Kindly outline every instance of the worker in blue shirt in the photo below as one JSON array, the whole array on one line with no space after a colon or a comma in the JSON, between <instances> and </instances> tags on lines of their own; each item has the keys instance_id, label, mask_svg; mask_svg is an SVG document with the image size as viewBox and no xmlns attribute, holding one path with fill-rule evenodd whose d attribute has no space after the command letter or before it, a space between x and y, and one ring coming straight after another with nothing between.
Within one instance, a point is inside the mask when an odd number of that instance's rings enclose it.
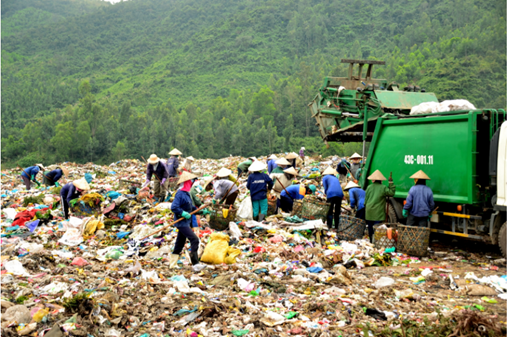
<instances>
[{"instance_id":1,"label":"worker in blue shirt","mask_svg":"<svg viewBox=\"0 0 508 337\"><path fill-rule=\"evenodd\" d=\"M178 185L183 184L183 185L176 193L173 201L171 205L171 209L174 214L174 221L184 218L173 225L178 229L178 233L173 251L170 260L170 268L176 268L180 254L183 249L187 239L190 241L191 247L191 251L190 256L192 265L195 265L199 263L198 253L199 243L199 239L191 227L197 227L197 222L193 222L191 213L197 209L193 204L190 193L193 183L193 179L197 178L197 176L187 171L183 171L177 183Z\"/></svg>"},{"instance_id":2,"label":"worker in blue shirt","mask_svg":"<svg viewBox=\"0 0 508 337\"><path fill-rule=\"evenodd\" d=\"M342 200L344 196L340 183L337 177L338 173L336 170L329 166L323 173L322 184L323 184L324 192L327 198L327 201L330 205L327 216L327 224L329 230L333 229L335 223L335 229L338 230L339 226L340 217L341 211L341 206Z\"/></svg>"},{"instance_id":3,"label":"worker in blue shirt","mask_svg":"<svg viewBox=\"0 0 508 337\"><path fill-rule=\"evenodd\" d=\"M58 167L54 170L45 172L44 171L43 182L46 186L54 186L59 187L60 185L58 181L63 175L68 176L68 170L62 167Z\"/></svg>"},{"instance_id":4,"label":"worker in blue shirt","mask_svg":"<svg viewBox=\"0 0 508 337\"><path fill-rule=\"evenodd\" d=\"M24 182L25 186L27 190L30 190L31 186L31 181L35 182L39 188L40 184L36 179L36 177L38 173L43 171L44 169L43 165L41 164L36 164L36 165L23 169L21 176Z\"/></svg>"},{"instance_id":5,"label":"worker in blue shirt","mask_svg":"<svg viewBox=\"0 0 508 337\"><path fill-rule=\"evenodd\" d=\"M272 174L271 173L277 166L276 161L279 159L276 156L272 154L268 159L267 166L268 164L268 174Z\"/></svg>"},{"instance_id":6,"label":"worker in blue shirt","mask_svg":"<svg viewBox=\"0 0 508 337\"><path fill-rule=\"evenodd\" d=\"M428 227L428 222L432 216L431 214L435 207L432 190L426 185L426 181L431 179L421 170L420 170L409 178L414 179L415 184L409 191L406 199L406 203L403 208L403 216L408 218L407 219L406 225L420 227Z\"/></svg>"},{"instance_id":7,"label":"worker in blue shirt","mask_svg":"<svg viewBox=\"0 0 508 337\"><path fill-rule=\"evenodd\" d=\"M268 210L268 206L267 193L271 190L273 186L273 181L266 173L260 172L266 170L266 165L261 161L254 161L248 169L251 173L247 181L247 187L250 191L251 198L253 209L253 217L258 219L258 221L263 221L267 214Z\"/></svg>"},{"instance_id":8,"label":"worker in blue shirt","mask_svg":"<svg viewBox=\"0 0 508 337\"><path fill-rule=\"evenodd\" d=\"M349 191L349 196L350 204L351 208L355 209L356 207L356 212L355 217L360 219L365 220L365 191L358 185L352 181L351 181L345 186L344 191Z\"/></svg>"},{"instance_id":9,"label":"worker in blue shirt","mask_svg":"<svg viewBox=\"0 0 508 337\"><path fill-rule=\"evenodd\" d=\"M303 199L305 195L314 194L317 189L315 185L306 186L302 184L295 184L297 185L292 185L285 188L280 194L280 199L277 200L277 204L278 208L282 209L283 212L290 213L293 209L294 200L299 200Z\"/></svg>"},{"instance_id":10,"label":"worker in blue shirt","mask_svg":"<svg viewBox=\"0 0 508 337\"><path fill-rule=\"evenodd\" d=\"M90 187L84 178L82 178L69 183L62 187L60 194L60 198L62 210L64 214L65 219L68 219L70 214L69 210L71 205L71 201L80 197L85 191L89 191Z\"/></svg>"},{"instance_id":11,"label":"worker in blue shirt","mask_svg":"<svg viewBox=\"0 0 508 337\"><path fill-rule=\"evenodd\" d=\"M183 154L179 151L176 148L169 152L169 154L171 157L167 160L166 165L166 170L168 174L169 177L176 177L178 173L177 170L179 166L179 161L178 156L182 155Z\"/></svg>"}]
</instances>

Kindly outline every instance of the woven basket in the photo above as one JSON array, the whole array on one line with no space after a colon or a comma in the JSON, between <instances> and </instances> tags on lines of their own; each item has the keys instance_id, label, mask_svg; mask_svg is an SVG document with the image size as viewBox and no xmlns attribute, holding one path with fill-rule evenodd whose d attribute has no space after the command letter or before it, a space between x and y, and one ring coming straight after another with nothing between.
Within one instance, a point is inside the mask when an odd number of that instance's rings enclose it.
<instances>
[{"instance_id":1,"label":"woven basket","mask_svg":"<svg viewBox=\"0 0 508 337\"><path fill-rule=\"evenodd\" d=\"M301 217L302 210L303 206L303 200L294 200L293 204L293 208L291 214L291 216L295 216Z\"/></svg>"},{"instance_id":2,"label":"woven basket","mask_svg":"<svg viewBox=\"0 0 508 337\"><path fill-rule=\"evenodd\" d=\"M177 189L178 185L177 183L179 179L179 177L171 177L167 179L168 183L168 188L172 190L173 190Z\"/></svg>"},{"instance_id":3,"label":"woven basket","mask_svg":"<svg viewBox=\"0 0 508 337\"><path fill-rule=\"evenodd\" d=\"M362 239L364 236L364 232L366 227L366 223L364 220L357 218L351 216L341 215L338 229L337 236L339 240L353 241L357 239Z\"/></svg>"},{"instance_id":4,"label":"woven basket","mask_svg":"<svg viewBox=\"0 0 508 337\"><path fill-rule=\"evenodd\" d=\"M229 228L229 222L234 222L236 217L237 208L233 206L229 209L230 205L223 205L215 204L210 207L211 209L209 224L212 229L221 231ZM224 218L222 209L227 209L229 210L228 214L227 218Z\"/></svg>"},{"instance_id":5,"label":"woven basket","mask_svg":"<svg viewBox=\"0 0 508 337\"><path fill-rule=\"evenodd\" d=\"M399 224L395 223L385 223L384 225L391 228L392 232L391 239L388 238L388 230L386 229L377 228L375 231L373 239L374 241L374 245L376 249L383 249L396 247L396 229Z\"/></svg>"},{"instance_id":6,"label":"woven basket","mask_svg":"<svg viewBox=\"0 0 508 337\"><path fill-rule=\"evenodd\" d=\"M426 256L428 252L430 232L430 228L422 227L399 225L397 226L398 234L397 251L412 256L417 256L422 257Z\"/></svg>"},{"instance_id":7,"label":"woven basket","mask_svg":"<svg viewBox=\"0 0 508 337\"><path fill-rule=\"evenodd\" d=\"M328 211L331 204L322 201L310 199L304 199L301 214L303 219L310 220L316 220L321 219L325 223L326 223Z\"/></svg>"},{"instance_id":8,"label":"woven basket","mask_svg":"<svg viewBox=\"0 0 508 337\"><path fill-rule=\"evenodd\" d=\"M268 209L267 216L270 216L276 214L277 208L277 199L274 195L272 199L272 197L268 197Z\"/></svg>"}]
</instances>

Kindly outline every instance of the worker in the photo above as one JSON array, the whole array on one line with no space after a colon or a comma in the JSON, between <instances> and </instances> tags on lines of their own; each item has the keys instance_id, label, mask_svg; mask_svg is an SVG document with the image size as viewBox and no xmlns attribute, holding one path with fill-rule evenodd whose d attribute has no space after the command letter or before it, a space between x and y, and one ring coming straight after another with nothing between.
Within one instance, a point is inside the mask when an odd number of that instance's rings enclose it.
<instances>
[{"instance_id":1,"label":"worker","mask_svg":"<svg viewBox=\"0 0 508 337\"><path fill-rule=\"evenodd\" d=\"M276 162L278 159L273 153L268 159L267 166L268 164L268 174L270 174L274 168L278 167L277 166Z\"/></svg>"},{"instance_id":2,"label":"worker","mask_svg":"<svg viewBox=\"0 0 508 337\"><path fill-rule=\"evenodd\" d=\"M290 213L293 209L294 200L299 200L303 199L305 195L315 194L316 186L312 184L306 187L304 184L295 184L297 185L292 185L283 190L280 194L280 199L278 199L278 206L283 212Z\"/></svg>"},{"instance_id":3,"label":"worker","mask_svg":"<svg viewBox=\"0 0 508 337\"><path fill-rule=\"evenodd\" d=\"M356 209L355 217L360 219L365 220L365 191L357 184L351 181L345 186L344 191L349 191L349 196L350 206L352 209Z\"/></svg>"},{"instance_id":4,"label":"worker","mask_svg":"<svg viewBox=\"0 0 508 337\"><path fill-rule=\"evenodd\" d=\"M283 174L285 169L289 168L291 164L288 160L284 158L281 158L277 160L276 159L275 163L277 166L273 169L271 173L274 174Z\"/></svg>"},{"instance_id":5,"label":"worker","mask_svg":"<svg viewBox=\"0 0 508 337\"><path fill-rule=\"evenodd\" d=\"M293 184L293 180L296 179L297 174L298 174L296 170L292 167L289 168L284 170L282 174L276 173L272 173L270 176L274 183L273 191L276 195L278 199L280 199L280 195L283 190Z\"/></svg>"},{"instance_id":6,"label":"worker","mask_svg":"<svg viewBox=\"0 0 508 337\"><path fill-rule=\"evenodd\" d=\"M169 152L170 158L169 157L166 163L166 168L168 175L168 177L176 177L177 175L179 164L179 160L178 155L179 157L182 153L176 149L176 148Z\"/></svg>"},{"instance_id":7,"label":"worker","mask_svg":"<svg viewBox=\"0 0 508 337\"><path fill-rule=\"evenodd\" d=\"M88 173L85 173L84 177L88 184L91 184L93 180L93 178L92 174Z\"/></svg>"},{"instance_id":8,"label":"worker","mask_svg":"<svg viewBox=\"0 0 508 337\"><path fill-rule=\"evenodd\" d=\"M60 185L58 182L63 175L68 176L69 173L67 169L62 167L57 167L55 170L44 172L43 179L43 183L47 186L54 186L59 187Z\"/></svg>"},{"instance_id":9,"label":"worker","mask_svg":"<svg viewBox=\"0 0 508 337\"><path fill-rule=\"evenodd\" d=\"M190 173L192 173L191 167L193 162L195 159L191 156L188 157L184 159L183 165L177 168L177 171L181 173L182 171L186 171Z\"/></svg>"},{"instance_id":10,"label":"worker","mask_svg":"<svg viewBox=\"0 0 508 337\"><path fill-rule=\"evenodd\" d=\"M229 179L230 170L221 170L216 174L217 178L213 183L213 188L215 192L214 199L211 201L215 204L225 198L227 192L227 196L224 203L227 205L233 205L236 200L238 196L239 192L237 185Z\"/></svg>"},{"instance_id":11,"label":"worker","mask_svg":"<svg viewBox=\"0 0 508 337\"><path fill-rule=\"evenodd\" d=\"M432 190L426 185L426 181L431 179L421 170L420 170L409 178L414 179L415 185L410 188L403 210L403 215L407 219L406 226L427 227L429 221L432 216L432 212L435 206Z\"/></svg>"},{"instance_id":12,"label":"worker","mask_svg":"<svg viewBox=\"0 0 508 337\"><path fill-rule=\"evenodd\" d=\"M189 172L183 171L177 183L178 184L184 184L176 193L173 201L171 205L171 210L174 215L174 220L181 220L173 225L178 228L178 232L173 251L170 257L169 268L176 268L180 254L183 249L187 239L189 240L191 247L190 257L192 265L195 265L199 263L198 253L199 243L199 239L191 227L192 225L197 227L197 223L193 223L191 213L197 209L193 204L190 194L193 179L197 178L197 176Z\"/></svg>"},{"instance_id":13,"label":"worker","mask_svg":"<svg viewBox=\"0 0 508 337\"><path fill-rule=\"evenodd\" d=\"M322 174L323 175L322 182L327 201L330 205L327 216L327 225L329 230L333 229L335 223L335 228L338 232L341 209L341 205L344 195L338 179L336 176L338 174L336 170L329 166Z\"/></svg>"},{"instance_id":14,"label":"worker","mask_svg":"<svg viewBox=\"0 0 508 337\"><path fill-rule=\"evenodd\" d=\"M250 193L253 209L253 217L259 221L263 221L266 216L268 211L268 206L267 193L272 189L273 185L273 181L267 174L262 172L262 171L266 170L266 166L263 162L259 161L255 161L248 169L251 173L247 181L247 187L250 191Z\"/></svg>"},{"instance_id":15,"label":"worker","mask_svg":"<svg viewBox=\"0 0 508 337\"><path fill-rule=\"evenodd\" d=\"M245 161L241 163L237 166L238 175L237 178L240 178L243 174L243 173L247 171L250 166L256 161L256 158L254 157L249 157L248 160Z\"/></svg>"},{"instance_id":16,"label":"worker","mask_svg":"<svg viewBox=\"0 0 508 337\"><path fill-rule=\"evenodd\" d=\"M163 163L160 162L160 160L156 154L152 154L148 160L146 175L146 180L141 189L146 189L151 180L153 174L156 178L154 182L154 195L157 202L163 202L166 196L166 192L168 188L168 183L167 179L168 177L168 173L165 168Z\"/></svg>"},{"instance_id":17,"label":"worker","mask_svg":"<svg viewBox=\"0 0 508 337\"><path fill-rule=\"evenodd\" d=\"M373 243L374 225L380 223L386 219L386 197L393 197L395 193L395 186L392 177L392 173L390 173L389 180L389 186L385 186L380 182L387 180L379 170L377 170L367 178L373 182L366 188L365 203L366 213L365 217L368 227L369 236L371 243Z\"/></svg>"},{"instance_id":18,"label":"worker","mask_svg":"<svg viewBox=\"0 0 508 337\"><path fill-rule=\"evenodd\" d=\"M192 187L190 191L191 198L194 206L198 207L199 208L202 204L202 202L198 196L198 195L201 191L202 190L200 182L197 178L193 183Z\"/></svg>"},{"instance_id":19,"label":"worker","mask_svg":"<svg viewBox=\"0 0 508 337\"><path fill-rule=\"evenodd\" d=\"M350 171L352 178L352 179L357 181L359 180L358 178L359 170L361 167L361 162L362 156L355 152L349 159L350 163Z\"/></svg>"},{"instance_id":20,"label":"worker","mask_svg":"<svg viewBox=\"0 0 508 337\"><path fill-rule=\"evenodd\" d=\"M305 152L305 147L301 147L300 151L299 152L299 156L302 161L303 165L305 162L305 157L304 150Z\"/></svg>"},{"instance_id":21,"label":"worker","mask_svg":"<svg viewBox=\"0 0 508 337\"><path fill-rule=\"evenodd\" d=\"M24 169L22 170L21 176L24 182L26 189L29 190L31 189L31 181L32 181L37 184L38 188L41 184L36 180L36 177L38 173L43 171L44 169L43 165L41 164L37 164Z\"/></svg>"},{"instance_id":22,"label":"worker","mask_svg":"<svg viewBox=\"0 0 508 337\"><path fill-rule=\"evenodd\" d=\"M60 194L60 198L62 209L65 219L69 218L70 213L69 208L70 210L71 201L78 198L85 192L91 190L89 185L84 178L82 178L69 183L62 187Z\"/></svg>"},{"instance_id":23,"label":"worker","mask_svg":"<svg viewBox=\"0 0 508 337\"><path fill-rule=\"evenodd\" d=\"M337 166L336 170L339 174L339 180L341 184L347 184L348 179L346 178L348 177L349 169L351 165L344 157L339 163Z\"/></svg>"},{"instance_id":24,"label":"worker","mask_svg":"<svg viewBox=\"0 0 508 337\"><path fill-rule=\"evenodd\" d=\"M298 157L298 155L296 153L292 152L285 156L285 158L289 161L290 164L288 164L296 169L297 168L297 164L296 160Z\"/></svg>"}]
</instances>

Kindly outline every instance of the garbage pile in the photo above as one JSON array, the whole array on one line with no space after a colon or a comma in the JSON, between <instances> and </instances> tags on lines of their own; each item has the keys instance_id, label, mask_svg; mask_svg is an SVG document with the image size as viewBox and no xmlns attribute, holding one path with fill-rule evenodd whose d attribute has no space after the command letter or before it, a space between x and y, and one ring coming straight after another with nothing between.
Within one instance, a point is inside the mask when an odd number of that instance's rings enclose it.
<instances>
[{"instance_id":1,"label":"garbage pile","mask_svg":"<svg viewBox=\"0 0 508 337\"><path fill-rule=\"evenodd\" d=\"M123 160L106 166L63 163L69 171L68 182L91 174L91 190L74 202L72 216L64 220L60 202L59 187L40 187L27 192L17 170L2 170L1 257L1 286L2 336L256 336L403 336L402 331L417 331L437 335L463 334L494 335L506 334L506 309L507 289L506 260L498 258L494 253L471 253L448 246L431 244L426 257L411 256L386 248L377 248L365 238L348 241L340 240L340 234L328 229L322 219L305 220L297 214L272 214L260 223L252 218L245 178L240 178L236 216L222 232L210 228L210 213L205 211L198 217L201 264L192 266L186 246L175 269L169 269L169 260L178 230L169 225L173 220L171 202L177 187L171 188L165 201L157 203L151 191L139 189L145 180L146 164L137 160ZM231 157L218 160L193 160L192 171L199 176L199 195L203 203L211 202L211 195L202 188L204 181L222 168L234 170L244 158ZM321 172L328 166L336 166L340 158L315 159L307 157L298 177L299 181L319 185ZM350 214L346 199L343 203L344 215Z\"/></svg>"}]
</instances>

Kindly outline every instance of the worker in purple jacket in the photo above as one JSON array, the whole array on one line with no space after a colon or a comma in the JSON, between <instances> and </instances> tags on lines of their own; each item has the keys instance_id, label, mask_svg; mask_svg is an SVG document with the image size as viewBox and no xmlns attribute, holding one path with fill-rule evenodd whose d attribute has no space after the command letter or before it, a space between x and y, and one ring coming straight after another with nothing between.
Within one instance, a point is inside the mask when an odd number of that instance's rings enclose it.
<instances>
[{"instance_id":1,"label":"worker in purple jacket","mask_svg":"<svg viewBox=\"0 0 508 337\"><path fill-rule=\"evenodd\" d=\"M158 202L163 202L166 196L166 192L168 187L167 177L168 179L168 173L163 163L162 164L156 154L152 154L148 160L146 176L146 180L142 187L142 189L146 188L150 182L153 174L155 175L154 188L154 193L155 197Z\"/></svg>"},{"instance_id":2,"label":"worker in purple jacket","mask_svg":"<svg viewBox=\"0 0 508 337\"><path fill-rule=\"evenodd\" d=\"M179 160L178 156L183 155L180 151L175 148L175 149L168 153L171 157L167 160L166 167L168 174L169 177L175 177L179 174L177 170L179 166Z\"/></svg>"},{"instance_id":3,"label":"worker in purple jacket","mask_svg":"<svg viewBox=\"0 0 508 337\"><path fill-rule=\"evenodd\" d=\"M301 147L300 152L299 150L299 155L304 165L305 161L305 157L304 150L305 152L305 147Z\"/></svg>"}]
</instances>

